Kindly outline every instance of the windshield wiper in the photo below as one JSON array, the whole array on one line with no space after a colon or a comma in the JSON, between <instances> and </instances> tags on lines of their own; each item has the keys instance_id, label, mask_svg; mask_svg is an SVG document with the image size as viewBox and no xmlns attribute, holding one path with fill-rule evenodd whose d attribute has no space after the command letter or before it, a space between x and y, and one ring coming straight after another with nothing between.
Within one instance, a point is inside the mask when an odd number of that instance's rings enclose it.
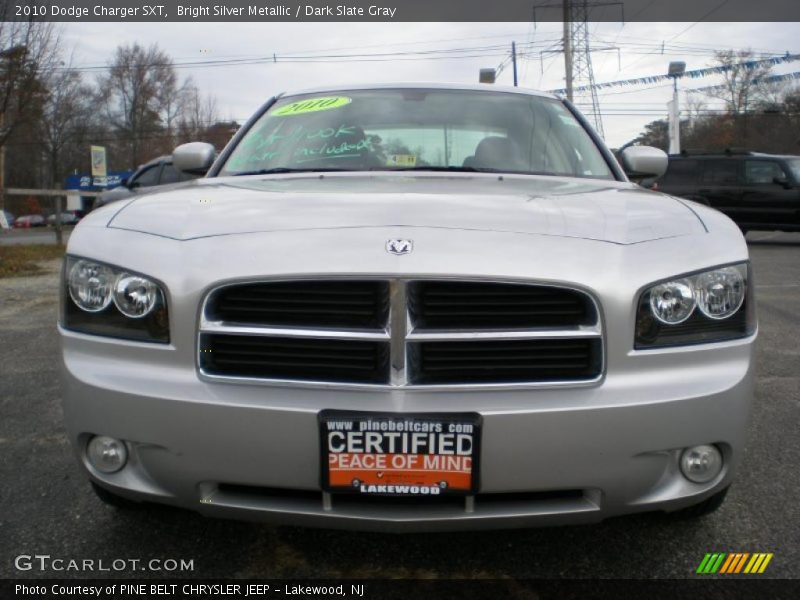
<instances>
[{"instance_id":1,"label":"windshield wiper","mask_svg":"<svg viewBox=\"0 0 800 600\"><path fill-rule=\"evenodd\" d=\"M231 173L232 176L268 175L269 174L302 173L333 172L352 171L351 169L333 168L301 168L279 167L274 167L274 168L254 170L250 171Z\"/></svg>"},{"instance_id":2,"label":"windshield wiper","mask_svg":"<svg viewBox=\"0 0 800 600\"><path fill-rule=\"evenodd\" d=\"M367 169L370 171L420 171L443 172L484 172L488 173L503 172L499 169L485 168L479 168L464 166L426 166L404 167L374 167ZM343 172L351 172L360 170L362 169L324 168L307 168L273 167L275 168L263 169L233 173L229 174L232 176L244 176L295 173Z\"/></svg>"},{"instance_id":3,"label":"windshield wiper","mask_svg":"<svg viewBox=\"0 0 800 600\"><path fill-rule=\"evenodd\" d=\"M369 169L372 171L378 170L383 171L421 171L444 172L500 172L500 169L484 168L480 168L465 166L415 166L413 167L377 167Z\"/></svg>"}]
</instances>

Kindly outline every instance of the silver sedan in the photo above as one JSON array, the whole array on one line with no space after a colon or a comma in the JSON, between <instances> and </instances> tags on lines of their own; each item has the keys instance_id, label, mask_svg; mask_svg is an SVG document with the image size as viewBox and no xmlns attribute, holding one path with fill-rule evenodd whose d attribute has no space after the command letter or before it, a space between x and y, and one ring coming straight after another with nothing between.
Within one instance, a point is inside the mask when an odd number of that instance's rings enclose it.
<instances>
[{"instance_id":1,"label":"silver sedan","mask_svg":"<svg viewBox=\"0 0 800 600\"><path fill-rule=\"evenodd\" d=\"M597 521L612 516L652 510L706 513L720 505L741 459L753 389L753 344L757 333L748 249L735 223L712 209L644 189L627 180L663 174L667 156L653 148L629 147L621 155L622 167L571 104L547 94L489 86L388 85L305 91L271 98L215 160L212 147L196 142L175 149L176 167L207 176L172 190L101 208L82 220L70 238L64 271L60 320L66 426L79 463L101 499L116 505L161 502L215 516L330 527L401 531L494 528Z\"/></svg>"}]
</instances>

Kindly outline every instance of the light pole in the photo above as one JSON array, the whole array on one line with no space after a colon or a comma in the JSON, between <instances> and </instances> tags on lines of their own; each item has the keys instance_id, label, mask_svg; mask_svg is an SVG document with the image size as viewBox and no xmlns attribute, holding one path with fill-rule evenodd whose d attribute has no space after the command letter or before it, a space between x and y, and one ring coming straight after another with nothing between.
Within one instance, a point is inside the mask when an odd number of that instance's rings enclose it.
<instances>
[{"instance_id":1,"label":"light pole","mask_svg":"<svg viewBox=\"0 0 800 600\"><path fill-rule=\"evenodd\" d=\"M679 99L677 85L677 79L685 74L686 63L681 61L669 62L668 75L673 81L673 98L668 104L669 117L668 122L669 148L669 154L680 154L680 118Z\"/></svg>"},{"instance_id":2,"label":"light pole","mask_svg":"<svg viewBox=\"0 0 800 600\"><path fill-rule=\"evenodd\" d=\"M479 71L479 83L495 84L497 78L503 70L506 65L505 58L497 68L481 68ZM513 70L513 83L514 87L518 87L517 57L516 44L513 40L511 46L511 62Z\"/></svg>"}]
</instances>

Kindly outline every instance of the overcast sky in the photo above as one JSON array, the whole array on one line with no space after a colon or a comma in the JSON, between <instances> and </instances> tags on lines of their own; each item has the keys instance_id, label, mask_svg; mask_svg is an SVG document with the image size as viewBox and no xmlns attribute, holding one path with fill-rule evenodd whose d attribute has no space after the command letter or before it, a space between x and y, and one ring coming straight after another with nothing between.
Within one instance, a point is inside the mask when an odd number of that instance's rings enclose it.
<instances>
[{"instance_id":1,"label":"overcast sky","mask_svg":"<svg viewBox=\"0 0 800 600\"><path fill-rule=\"evenodd\" d=\"M61 25L66 48L73 49L75 66L107 65L117 45L138 42L144 45L156 43L176 61L278 56L278 63L212 67L189 67L178 70L182 77L191 76L203 93L215 95L221 118L243 121L273 93L321 85L360 82L422 81L476 83L480 67L497 67L503 60L505 50L480 50L489 46L511 44L512 39L530 52L520 58L518 69L521 86L544 90L564 87L564 55L550 52L540 56L541 50L560 46L561 23L460 23L165 23L71 23ZM593 23L589 25L594 48L620 48L592 53L596 83L664 73L670 60L684 60L689 70L713 65L712 49L753 49L761 53L800 53L800 23L692 23ZM647 122L666 116L666 102L671 98L671 83L602 90L600 98L606 141L616 147L636 136ZM436 60L405 60L350 62L281 63L279 57L289 55L389 53L476 47L480 49L461 53L461 58L445 58L439 53ZM682 80L681 87L695 88L719 83L719 78ZM800 71L800 61L774 67L775 74ZM512 85L512 69L508 65L501 74L497 83ZM667 50L661 53L662 42Z\"/></svg>"}]
</instances>

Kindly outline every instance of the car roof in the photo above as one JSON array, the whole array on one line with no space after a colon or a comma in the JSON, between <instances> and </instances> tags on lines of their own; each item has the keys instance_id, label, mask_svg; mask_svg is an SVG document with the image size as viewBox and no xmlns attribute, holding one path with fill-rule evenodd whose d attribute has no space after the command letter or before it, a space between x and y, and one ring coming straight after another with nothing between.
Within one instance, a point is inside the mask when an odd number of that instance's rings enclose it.
<instances>
[{"instance_id":1,"label":"car roof","mask_svg":"<svg viewBox=\"0 0 800 600\"><path fill-rule=\"evenodd\" d=\"M423 89L473 91L504 93L511 93L523 95L537 96L558 99L555 95L546 92L525 88L506 86L499 86L492 84L441 83L434 82L399 82L395 83L356 83L340 85L323 86L297 90L288 91L280 94L279 97L288 97L316 93L325 93L351 91L398 89Z\"/></svg>"}]
</instances>

